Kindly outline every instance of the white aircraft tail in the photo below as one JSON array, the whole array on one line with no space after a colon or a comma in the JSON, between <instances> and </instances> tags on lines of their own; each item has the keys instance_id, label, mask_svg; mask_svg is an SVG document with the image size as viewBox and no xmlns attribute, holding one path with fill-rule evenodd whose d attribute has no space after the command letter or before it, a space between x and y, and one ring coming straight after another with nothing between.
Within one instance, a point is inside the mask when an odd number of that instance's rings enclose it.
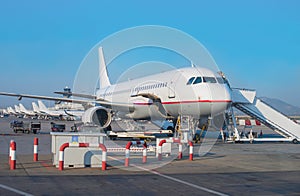
<instances>
[{"instance_id":1,"label":"white aircraft tail","mask_svg":"<svg viewBox=\"0 0 300 196\"><path fill-rule=\"evenodd\" d=\"M38 102L39 110L43 112L49 112L48 108L47 108L41 100L38 100Z\"/></svg>"},{"instance_id":2,"label":"white aircraft tail","mask_svg":"<svg viewBox=\"0 0 300 196\"><path fill-rule=\"evenodd\" d=\"M15 105L14 105L16 113L20 113L20 110L19 106Z\"/></svg>"},{"instance_id":3,"label":"white aircraft tail","mask_svg":"<svg viewBox=\"0 0 300 196\"><path fill-rule=\"evenodd\" d=\"M9 114L7 110L5 109L3 109L2 113L3 111L3 114Z\"/></svg>"},{"instance_id":4,"label":"white aircraft tail","mask_svg":"<svg viewBox=\"0 0 300 196\"><path fill-rule=\"evenodd\" d=\"M24 105L20 103L19 106L21 112L26 112L27 110L24 106Z\"/></svg>"},{"instance_id":5,"label":"white aircraft tail","mask_svg":"<svg viewBox=\"0 0 300 196\"><path fill-rule=\"evenodd\" d=\"M37 113L41 112L40 111L39 107L38 106L35 102L32 102L33 111Z\"/></svg>"},{"instance_id":6,"label":"white aircraft tail","mask_svg":"<svg viewBox=\"0 0 300 196\"><path fill-rule=\"evenodd\" d=\"M99 78L100 76L99 80L100 88L104 88L111 85L107 72L106 64L105 61L102 47L99 47L98 51L99 57Z\"/></svg>"},{"instance_id":7,"label":"white aircraft tail","mask_svg":"<svg viewBox=\"0 0 300 196\"><path fill-rule=\"evenodd\" d=\"M7 110L9 113L14 114L15 114L15 112L13 108L12 107L8 107Z\"/></svg>"}]
</instances>

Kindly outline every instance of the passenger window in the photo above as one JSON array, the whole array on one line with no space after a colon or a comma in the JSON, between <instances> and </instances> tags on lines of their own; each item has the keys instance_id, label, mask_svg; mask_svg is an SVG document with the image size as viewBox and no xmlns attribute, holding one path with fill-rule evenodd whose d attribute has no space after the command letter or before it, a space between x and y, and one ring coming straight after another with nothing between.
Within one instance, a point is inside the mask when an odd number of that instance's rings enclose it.
<instances>
[{"instance_id":1,"label":"passenger window","mask_svg":"<svg viewBox=\"0 0 300 196\"><path fill-rule=\"evenodd\" d=\"M217 78L218 83L223 84L225 83L223 79L224 78L218 77Z\"/></svg>"},{"instance_id":2,"label":"passenger window","mask_svg":"<svg viewBox=\"0 0 300 196\"><path fill-rule=\"evenodd\" d=\"M202 82L202 78L201 77L197 77L193 83L193 84L197 84Z\"/></svg>"},{"instance_id":3,"label":"passenger window","mask_svg":"<svg viewBox=\"0 0 300 196\"><path fill-rule=\"evenodd\" d=\"M216 83L216 79L213 77L203 77L203 81L207 83Z\"/></svg>"},{"instance_id":4,"label":"passenger window","mask_svg":"<svg viewBox=\"0 0 300 196\"><path fill-rule=\"evenodd\" d=\"M189 79L187 83L187 85L191 85L193 82L195 78L196 77L193 77Z\"/></svg>"}]
</instances>

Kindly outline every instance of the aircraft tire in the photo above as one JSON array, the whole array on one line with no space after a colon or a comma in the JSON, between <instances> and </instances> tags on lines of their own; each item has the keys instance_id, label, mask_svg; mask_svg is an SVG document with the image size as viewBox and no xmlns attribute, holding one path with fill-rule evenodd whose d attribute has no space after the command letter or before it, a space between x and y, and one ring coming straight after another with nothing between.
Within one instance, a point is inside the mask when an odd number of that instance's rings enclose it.
<instances>
[{"instance_id":1,"label":"aircraft tire","mask_svg":"<svg viewBox=\"0 0 300 196\"><path fill-rule=\"evenodd\" d=\"M297 139L293 139L292 142L293 144L297 144L298 142L298 140Z\"/></svg>"}]
</instances>

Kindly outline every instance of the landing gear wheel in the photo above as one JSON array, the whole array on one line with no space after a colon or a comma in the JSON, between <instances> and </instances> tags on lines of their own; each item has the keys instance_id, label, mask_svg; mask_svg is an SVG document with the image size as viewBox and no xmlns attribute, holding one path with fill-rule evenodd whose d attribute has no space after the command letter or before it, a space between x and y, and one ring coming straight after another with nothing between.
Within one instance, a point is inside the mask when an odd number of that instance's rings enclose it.
<instances>
[{"instance_id":1,"label":"landing gear wheel","mask_svg":"<svg viewBox=\"0 0 300 196\"><path fill-rule=\"evenodd\" d=\"M293 139L292 142L293 144L297 144L298 142L298 140L297 139Z\"/></svg>"},{"instance_id":2,"label":"landing gear wheel","mask_svg":"<svg viewBox=\"0 0 300 196\"><path fill-rule=\"evenodd\" d=\"M194 137L195 144L196 142L197 144L200 140L200 134L196 133Z\"/></svg>"}]
</instances>

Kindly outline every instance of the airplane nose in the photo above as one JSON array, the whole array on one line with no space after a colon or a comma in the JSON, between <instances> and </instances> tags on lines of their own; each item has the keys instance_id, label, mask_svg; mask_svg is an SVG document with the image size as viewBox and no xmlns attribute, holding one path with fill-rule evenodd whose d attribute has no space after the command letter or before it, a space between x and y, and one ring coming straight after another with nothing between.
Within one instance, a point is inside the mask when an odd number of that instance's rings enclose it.
<instances>
[{"instance_id":1,"label":"airplane nose","mask_svg":"<svg viewBox=\"0 0 300 196\"><path fill-rule=\"evenodd\" d=\"M230 107L231 103L231 97L230 88L225 84L220 84L216 86L213 87L215 88L211 88L211 91L210 91L213 104L212 105L211 110L212 108L212 113L221 113L225 111Z\"/></svg>"}]
</instances>

